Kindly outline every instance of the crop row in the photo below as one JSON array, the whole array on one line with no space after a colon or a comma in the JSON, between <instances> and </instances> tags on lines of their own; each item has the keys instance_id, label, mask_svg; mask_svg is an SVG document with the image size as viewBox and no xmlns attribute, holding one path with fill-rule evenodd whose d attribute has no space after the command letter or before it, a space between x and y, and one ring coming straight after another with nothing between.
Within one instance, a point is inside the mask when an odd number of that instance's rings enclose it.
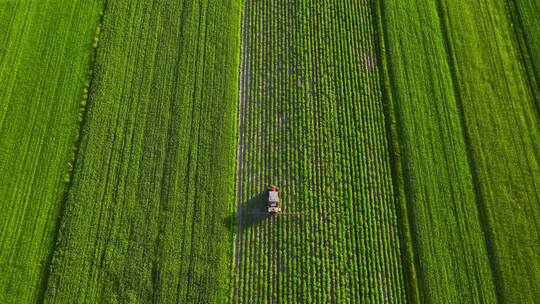
<instances>
[{"instance_id":1,"label":"crop row","mask_svg":"<svg viewBox=\"0 0 540 304\"><path fill-rule=\"evenodd\" d=\"M233 301L246 303L265 302L326 302L346 303L391 301L404 302L405 294L397 230L397 222L385 129L371 6L368 2L342 1L323 1L315 3L304 1L246 1L244 9L244 63L242 72L245 76L243 106L244 124L241 130L240 199L240 233L238 237L236 275L234 282ZM272 183L278 184L283 199L282 208L284 212L300 212L302 215L265 216L265 186Z\"/></svg>"}]
</instances>

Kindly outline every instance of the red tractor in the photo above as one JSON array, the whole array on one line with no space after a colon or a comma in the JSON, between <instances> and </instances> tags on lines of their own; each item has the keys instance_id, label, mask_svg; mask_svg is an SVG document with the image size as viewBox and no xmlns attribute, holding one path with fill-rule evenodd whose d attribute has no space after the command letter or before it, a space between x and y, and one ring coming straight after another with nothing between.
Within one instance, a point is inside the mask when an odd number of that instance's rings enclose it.
<instances>
[{"instance_id":1,"label":"red tractor","mask_svg":"<svg viewBox=\"0 0 540 304\"><path fill-rule=\"evenodd\" d=\"M273 185L270 187L268 187L267 192L267 201L268 213L271 215L276 215L280 213L281 212L281 208L279 207L280 199L278 194L279 190L277 186Z\"/></svg>"}]
</instances>

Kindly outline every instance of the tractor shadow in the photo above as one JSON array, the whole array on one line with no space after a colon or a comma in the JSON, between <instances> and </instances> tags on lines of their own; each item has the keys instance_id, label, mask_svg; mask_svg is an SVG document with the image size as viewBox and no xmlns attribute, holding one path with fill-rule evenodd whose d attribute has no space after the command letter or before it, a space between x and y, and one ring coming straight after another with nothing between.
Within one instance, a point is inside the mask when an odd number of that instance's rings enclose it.
<instances>
[{"instance_id":1,"label":"tractor shadow","mask_svg":"<svg viewBox=\"0 0 540 304\"><path fill-rule=\"evenodd\" d=\"M266 208L266 191L263 190L247 200L241 210L241 219L237 219L237 216L236 212L230 214L224 219L223 223L232 233L236 233L237 225L237 220L241 220L241 226L243 231L253 226L259 225L265 221L270 218Z\"/></svg>"}]
</instances>

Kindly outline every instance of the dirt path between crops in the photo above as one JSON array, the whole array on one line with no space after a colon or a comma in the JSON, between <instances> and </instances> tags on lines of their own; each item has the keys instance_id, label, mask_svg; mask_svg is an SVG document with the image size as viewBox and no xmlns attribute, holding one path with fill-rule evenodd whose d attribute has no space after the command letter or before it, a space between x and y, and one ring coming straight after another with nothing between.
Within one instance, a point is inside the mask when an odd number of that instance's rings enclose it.
<instances>
[{"instance_id":1,"label":"dirt path between crops","mask_svg":"<svg viewBox=\"0 0 540 304\"><path fill-rule=\"evenodd\" d=\"M247 96L247 85L249 72L247 67L249 51L248 50L248 31L249 5L249 0L244 2L244 9L242 18L241 57L239 83L239 101L238 120L239 124L237 154L237 190L236 201L237 205L236 216L235 267L239 270L239 266L241 261L242 251L242 232L243 182L243 177L242 173L244 164L243 160L243 156L245 148L244 140L245 130L245 107Z\"/></svg>"}]
</instances>

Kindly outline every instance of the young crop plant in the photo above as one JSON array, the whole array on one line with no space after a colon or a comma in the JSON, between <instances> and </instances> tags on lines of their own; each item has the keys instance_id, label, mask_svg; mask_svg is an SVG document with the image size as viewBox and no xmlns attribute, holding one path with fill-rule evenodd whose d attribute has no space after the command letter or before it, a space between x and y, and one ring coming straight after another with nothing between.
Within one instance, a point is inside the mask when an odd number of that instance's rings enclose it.
<instances>
[{"instance_id":1,"label":"young crop plant","mask_svg":"<svg viewBox=\"0 0 540 304\"><path fill-rule=\"evenodd\" d=\"M540 20L539 16L540 8L540 2L533 0L513 0L506 1L508 12L511 17L511 29L514 29L519 50L521 54L521 59L524 64L524 69L532 69L532 75L529 75L529 85L533 91L536 82L536 95L540 86ZM537 94L537 107L540 107Z\"/></svg>"}]
</instances>

